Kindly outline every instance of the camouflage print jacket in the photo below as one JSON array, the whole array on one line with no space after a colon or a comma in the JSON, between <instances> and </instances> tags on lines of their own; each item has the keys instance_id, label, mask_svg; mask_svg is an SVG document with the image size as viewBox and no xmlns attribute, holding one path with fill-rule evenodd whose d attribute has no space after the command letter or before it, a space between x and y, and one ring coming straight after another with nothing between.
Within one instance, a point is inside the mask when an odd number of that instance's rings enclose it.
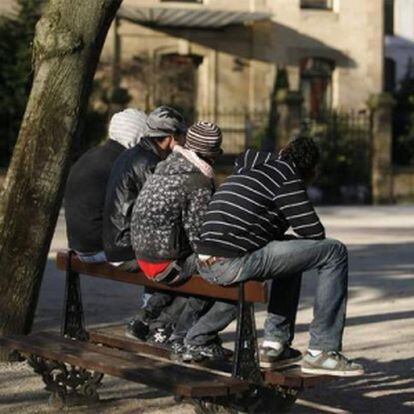
<instances>
[{"instance_id":1,"label":"camouflage print jacket","mask_svg":"<svg viewBox=\"0 0 414 414\"><path fill-rule=\"evenodd\" d=\"M185 258L194 251L194 244L198 239L205 212L209 201L214 190L213 180L204 175L198 167L191 162L180 153L174 151L168 158L158 164L154 173L148 178L135 203L132 215L131 231L132 235L132 244L137 258L151 262L157 262Z\"/></svg>"}]
</instances>

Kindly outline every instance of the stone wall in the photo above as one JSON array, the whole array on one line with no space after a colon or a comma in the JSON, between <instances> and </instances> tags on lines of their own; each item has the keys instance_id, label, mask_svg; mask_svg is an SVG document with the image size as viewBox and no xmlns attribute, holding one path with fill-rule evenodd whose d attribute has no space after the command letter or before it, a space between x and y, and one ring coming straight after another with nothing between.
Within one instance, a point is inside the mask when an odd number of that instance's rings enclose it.
<instances>
[{"instance_id":1,"label":"stone wall","mask_svg":"<svg viewBox=\"0 0 414 414\"><path fill-rule=\"evenodd\" d=\"M406 168L398 167L394 167L393 182L393 188L394 200L397 202L414 202L414 166L412 167L404 167Z\"/></svg>"}]
</instances>

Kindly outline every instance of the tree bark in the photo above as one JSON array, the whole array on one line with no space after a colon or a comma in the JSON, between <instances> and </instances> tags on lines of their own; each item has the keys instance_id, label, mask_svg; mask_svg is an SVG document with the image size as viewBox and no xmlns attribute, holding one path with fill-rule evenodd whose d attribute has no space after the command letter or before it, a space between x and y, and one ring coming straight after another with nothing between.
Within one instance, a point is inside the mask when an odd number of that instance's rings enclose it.
<instances>
[{"instance_id":1,"label":"tree bark","mask_svg":"<svg viewBox=\"0 0 414 414\"><path fill-rule=\"evenodd\" d=\"M66 180L72 146L81 131L81 121L85 113L93 77L106 34L122 0L49 0L48 7L36 27L34 42L34 81L12 160L8 171L0 205L0 335L21 333L26 334L30 332L33 321L43 274L63 195L64 184ZM6 359L9 353L0 348L0 359Z\"/></svg>"}]
</instances>

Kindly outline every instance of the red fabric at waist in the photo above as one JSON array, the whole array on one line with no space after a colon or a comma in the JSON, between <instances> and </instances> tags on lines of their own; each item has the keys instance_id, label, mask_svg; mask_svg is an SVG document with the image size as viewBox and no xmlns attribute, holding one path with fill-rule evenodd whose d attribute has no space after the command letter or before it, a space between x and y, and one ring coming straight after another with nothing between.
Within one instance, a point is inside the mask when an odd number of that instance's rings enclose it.
<instances>
[{"instance_id":1,"label":"red fabric at waist","mask_svg":"<svg viewBox=\"0 0 414 414\"><path fill-rule=\"evenodd\" d=\"M142 260L137 260L138 265L148 278L152 279L165 270L172 262L171 260L155 263L149 262Z\"/></svg>"}]
</instances>

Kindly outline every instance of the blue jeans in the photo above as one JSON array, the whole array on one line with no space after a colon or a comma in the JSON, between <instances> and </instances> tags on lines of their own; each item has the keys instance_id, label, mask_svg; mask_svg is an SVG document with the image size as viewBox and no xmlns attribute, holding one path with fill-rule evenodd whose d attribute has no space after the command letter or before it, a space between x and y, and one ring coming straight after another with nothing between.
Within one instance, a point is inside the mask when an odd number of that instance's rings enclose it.
<instances>
[{"instance_id":1,"label":"blue jeans","mask_svg":"<svg viewBox=\"0 0 414 414\"><path fill-rule=\"evenodd\" d=\"M300 285L300 276L302 272L314 269L318 270L316 295L314 302L314 318L310 326L310 341L309 348L326 351L341 351L343 331L345 323L348 277L348 255L346 247L341 242L331 239L318 240L302 239L274 241L259 249L240 258L232 258L221 260L208 267L199 265L199 272L207 280L213 283L227 285L253 279L258 280L272 280L272 285L268 310L268 316L265 323L265 338L289 343L290 338L293 337L291 324L294 324ZM287 283L289 293L282 290ZM287 296L293 292L293 296Z\"/></svg>"},{"instance_id":2,"label":"blue jeans","mask_svg":"<svg viewBox=\"0 0 414 414\"><path fill-rule=\"evenodd\" d=\"M92 253L88 253L76 252L76 253L80 261L84 262L85 263L99 263L106 262L107 260L104 250L99 252Z\"/></svg>"}]
</instances>

